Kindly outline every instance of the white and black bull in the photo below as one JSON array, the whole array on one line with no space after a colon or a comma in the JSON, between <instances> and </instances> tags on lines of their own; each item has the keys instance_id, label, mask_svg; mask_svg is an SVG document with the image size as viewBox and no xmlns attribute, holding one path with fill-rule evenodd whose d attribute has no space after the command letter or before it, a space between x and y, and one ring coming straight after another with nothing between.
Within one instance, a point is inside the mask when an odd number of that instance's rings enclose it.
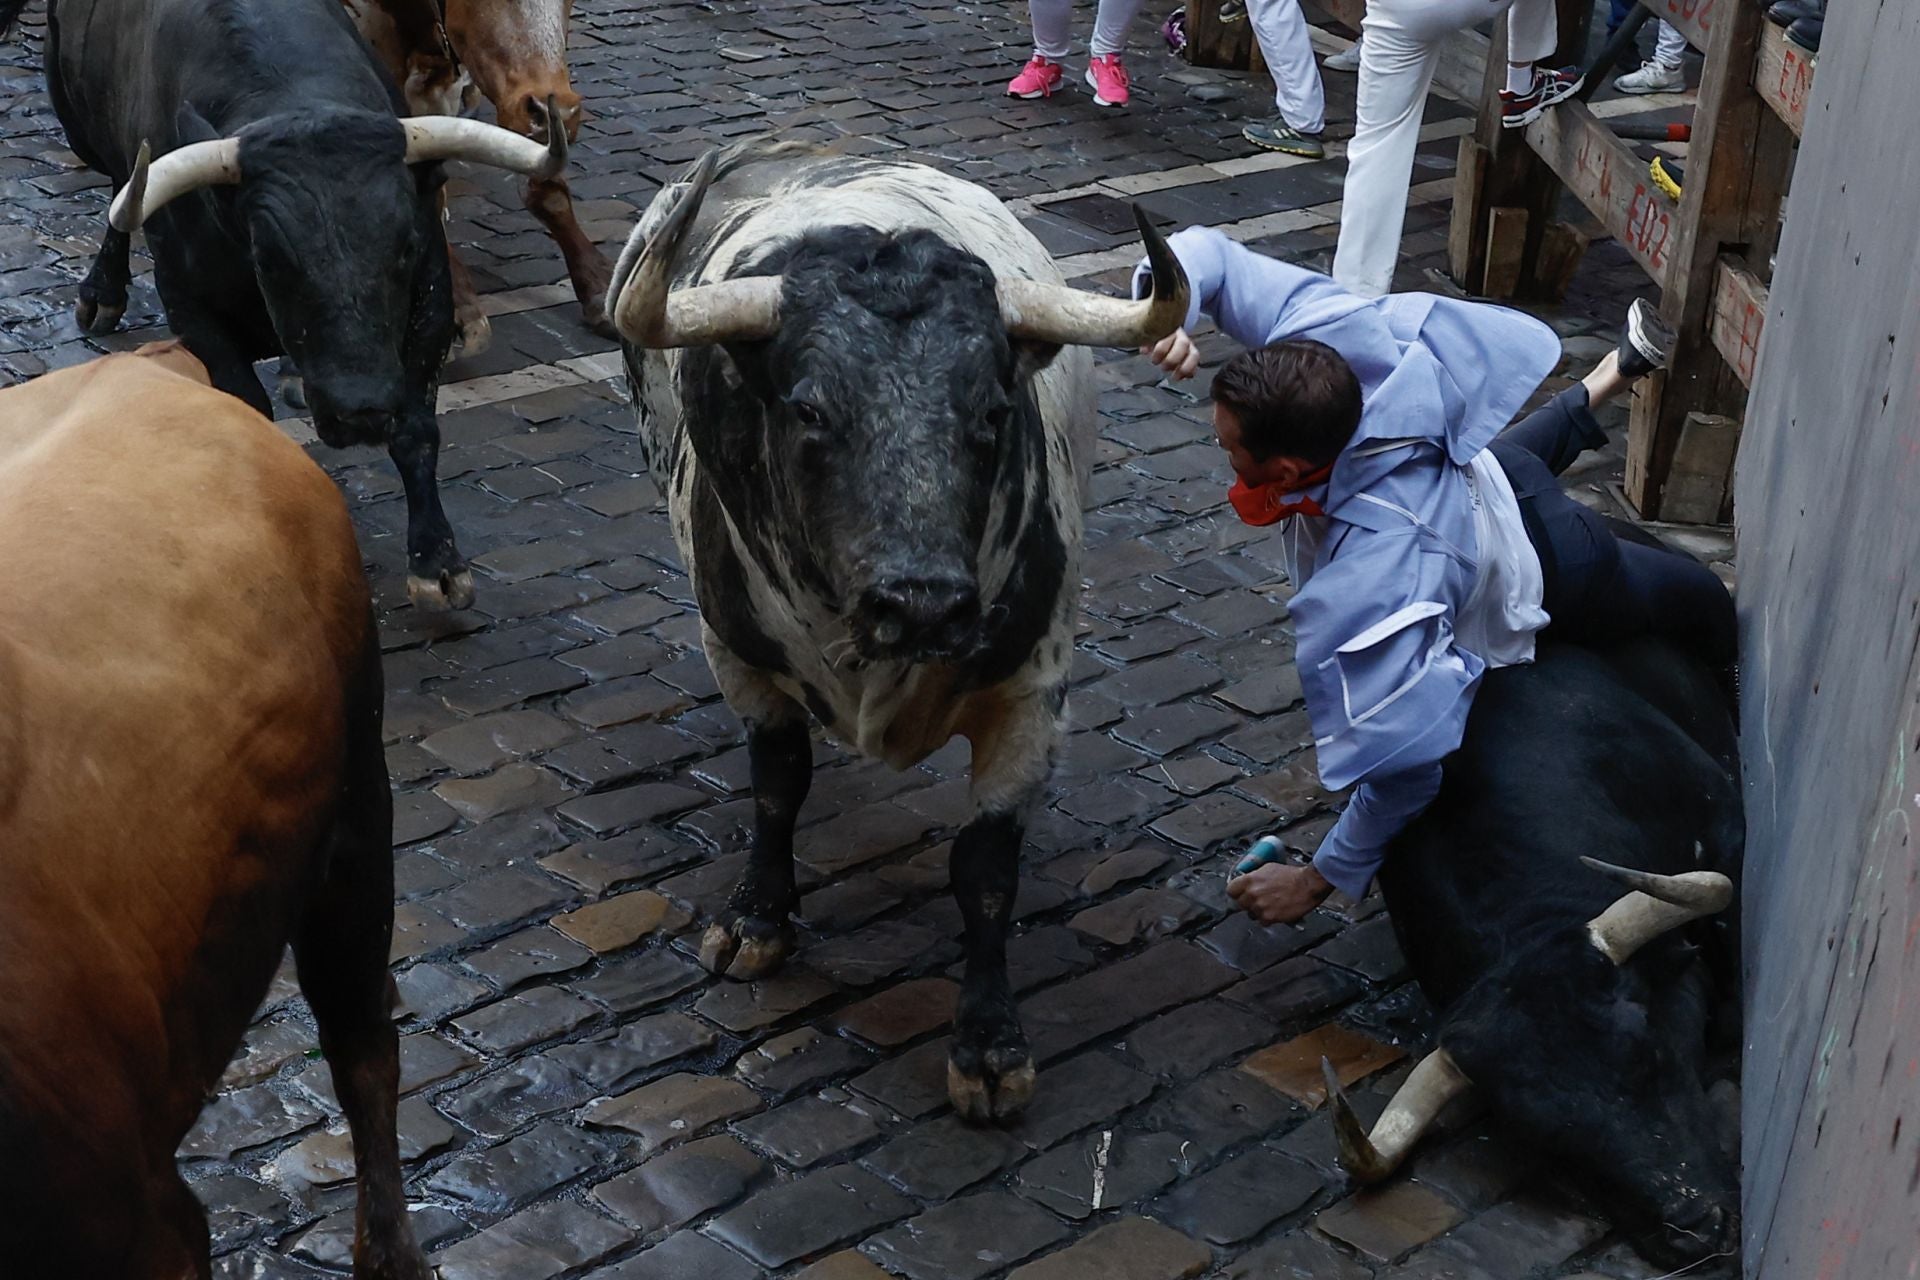
<instances>
[{"instance_id":1,"label":"white and black bull","mask_svg":"<svg viewBox=\"0 0 1920 1280\"><path fill-rule=\"evenodd\" d=\"M1150 224L1140 219L1155 273L1152 297L1135 303L1067 288L1044 247L981 187L917 164L834 157L803 148L760 144L709 155L650 205L615 271L613 291L648 459L697 592L707 656L726 699L747 724L757 823L748 870L701 945L707 967L742 980L771 972L793 947L793 829L810 783L809 711L843 740L899 769L919 762L958 734L971 742L973 815L952 845L950 879L964 920L966 965L949 1066L949 1092L959 1113L974 1120L1015 1115L1031 1095L1035 1070L1006 975L1005 946L1027 813L1043 789L1059 739L1078 600L1082 503L1094 434L1097 395L1087 345L1133 346L1173 331L1188 305L1185 275Z\"/></svg>"}]
</instances>

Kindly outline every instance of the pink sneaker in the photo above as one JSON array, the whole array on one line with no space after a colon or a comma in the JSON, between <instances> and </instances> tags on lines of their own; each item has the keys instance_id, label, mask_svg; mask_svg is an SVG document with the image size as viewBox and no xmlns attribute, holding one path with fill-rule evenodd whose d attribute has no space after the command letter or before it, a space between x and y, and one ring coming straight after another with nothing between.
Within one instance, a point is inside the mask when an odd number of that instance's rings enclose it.
<instances>
[{"instance_id":1,"label":"pink sneaker","mask_svg":"<svg viewBox=\"0 0 1920 1280\"><path fill-rule=\"evenodd\" d=\"M1064 74L1060 64L1036 53L1025 65L1022 70L1007 86L1007 96L1025 99L1045 98L1061 88L1064 82Z\"/></svg>"},{"instance_id":2,"label":"pink sneaker","mask_svg":"<svg viewBox=\"0 0 1920 1280\"><path fill-rule=\"evenodd\" d=\"M1090 57L1085 81L1095 90L1094 100L1097 105L1107 107L1123 107L1127 105L1130 95L1128 74L1118 53Z\"/></svg>"}]
</instances>

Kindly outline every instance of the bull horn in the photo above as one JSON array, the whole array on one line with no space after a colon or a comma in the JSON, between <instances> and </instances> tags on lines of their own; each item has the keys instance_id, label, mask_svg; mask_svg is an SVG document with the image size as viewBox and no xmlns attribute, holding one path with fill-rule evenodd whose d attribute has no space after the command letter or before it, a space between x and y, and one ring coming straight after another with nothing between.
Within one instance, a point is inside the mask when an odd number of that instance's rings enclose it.
<instances>
[{"instance_id":1,"label":"bull horn","mask_svg":"<svg viewBox=\"0 0 1920 1280\"><path fill-rule=\"evenodd\" d=\"M132 175L111 203L108 216L109 226L123 234L139 229L151 215L171 201L194 190L213 185L231 185L240 181L239 144L236 139L224 138L191 143L170 151L154 161L149 142L142 140Z\"/></svg>"},{"instance_id":2,"label":"bull horn","mask_svg":"<svg viewBox=\"0 0 1920 1280\"><path fill-rule=\"evenodd\" d=\"M1656 874L1625 868L1583 856L1584 865L1627 887L1630 891L1587 924L1588 936L1596 948L1616 965L1624 965L1636 951L1658 936L1725 909L1732 899L1732 882L1725 874L1699 870L1678 875Z\"/></svg>"},{"instance_id":3,"label":"bull horn","mask_svg":"<svg viewBox=\"0 0 1920 1280\"><path fill-rule=\"evenodd\" d=\"M1133 207L1153 277L1151 296L1141 300L1118 299L1060 285L1021 280L1000 280L998 294L1003 324L1012 337L1063 345L1136 347L1157 341L1185 323L1189 298L1189 284L1180 263L1146 213L1137 204Z\"/></svg>"},{"instance_id":4,"label":"bull horn","mask_svg":"<svg viewBox=\"0 0 1920 1280\"><path fill-rule=\"evenodd\" d=\"M568 145L564 128L548 127L548 141L543 144L500 127L464 117L448 116L419 116L400 120L406 139L406 163L415 164L441 160L459 159L510 170L536 180L556 177L566 166ZM550 95L546 103L549 121L558 120L555 99Z\"/></svg>"},{"instance_id":5,"label":"bull horn","mask_svg":"<svg viewBox=\"0 0 1920 1280\"><path fill-rule=\"evenodd\" d=\"M683 245L713 179L718 153L710 151L700 159L687 185L676 195L674 205L653 231L622 285L614 309L614 326L623 339L641 348L671 348L768 338L778 331L781 282L778 276L746 277L674 290L671 283Z\"/></svg>"},{"instance_id":6,"label":"bull horn","mask_svg":"<svg viewBox=\"0 0 1920 1280\"><path fill-rule=\"evenodd\" d=\"M1322 1065L1337 1140L1339 1163L1358 1184L1370 1185L1388 1178L1449 1103L1466 1092L1471 1083L1444 1048L1438 1048L1416 1065L1369 1133L1362 1125L1348 1101L1332 1063L1323 1056Z\"/></svg>"}]
</instances>

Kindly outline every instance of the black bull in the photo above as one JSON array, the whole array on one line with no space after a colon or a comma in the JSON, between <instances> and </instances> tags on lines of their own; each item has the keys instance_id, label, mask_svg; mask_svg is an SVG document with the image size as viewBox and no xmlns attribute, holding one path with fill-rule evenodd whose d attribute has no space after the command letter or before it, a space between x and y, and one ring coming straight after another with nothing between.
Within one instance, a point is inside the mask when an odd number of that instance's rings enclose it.
<instances>
[{"instance_id":1,"label":"black bull","mask_svg":"<svg viewBox=\"0 0 1920 1280\"><path fill-rule=\"evenodd\" d=\"M336 0L50 0L46 54L49 95L77 156L112 180L121 200L75 308L81 324L95 333L113 329L127 305L129 231L144 225L170 327L207 368L215 386L268 413L269 397L251 368L256 360L284 354L302 371L317 433L330 445L386 443L407 495L409 593L422 604L462 606L471 600L471 579L441 505L436 480L438 378L453 334L448 256L435 213L443 159L456 155L505 162L476 152L478 128L466 121L465 146L417 138L399 123L400 100ZM200 181L169 186L161 173L195 151L211 154ZM0 31L16 16L24 0L0 0ZM145 191L142 146L153 154L153 192Z\"/></svg>"},{"instance_id":2,"label":"black bull","mask_svg":"<svg viewBox=\"0 0 1920 1280\"><path fill-rule=\"evenodd\" d=\"M1706 1096L1711 1022L1736 1000L1738 947L1731 915L1713 915L1730 901L1745 841L1735 734L1724 695L1711 673L1663 642L1643 639L1604 653L1545 643L1535 663L1488 672L1436 801L1394 842L1380 877L1391 917L1412 969L1440 1015L1436 1051L1418 1066L1368 1138L1331 1079L1346 1166L1365 1182L1386 1177L1449 1099L1472 1088L1515 1137L1575 1175L1648 1256L1673 1266L1734 1250L1738 1236L1738 1178Z\"/></svg>"}]
</instances>

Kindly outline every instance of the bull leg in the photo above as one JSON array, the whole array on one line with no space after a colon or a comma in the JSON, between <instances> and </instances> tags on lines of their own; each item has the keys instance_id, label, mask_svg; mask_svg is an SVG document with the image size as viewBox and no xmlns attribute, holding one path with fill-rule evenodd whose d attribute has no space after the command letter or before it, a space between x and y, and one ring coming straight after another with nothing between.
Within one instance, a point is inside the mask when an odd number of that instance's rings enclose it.
<instances>
[{"instance_id":1,"label":"bull leg","mask_svg":"<svg viewBox=\"0 0 1920 1280\"><path fill-rule=\"evenodd\" d=\"M356 1167L357 1203L354 1273L360 1280L429 1280L431 1273L408 1224L397 1132L398 1042L391 1015L395 994L388 968L393 916L392 803L380 732L381 694L377 650L370 623L360 682L350 693L347 772L321 878L306 907L293 943L300 984L313 1013L338 1096L349 1123Z\"/></svg>"},{"instance_id":2,"label":"bull leg","mask_svg":"<svg viewBox=\"0 0 1920 1280\"><path fill-rule=\"evenodd\" d=\"M184 1182L171 1160L153 1170L146 1187L146 1219L137 1236L125 1275L156 1280L211 1280L210 1231L203 1207Z\"/></svg>"},{"instance_id":3,"label":"bull leg","mask_svg":"<svg viewBox=\"0 0 1920 1280\"><path fill-rule=\"evenodd\" d=\"M965 972L957 1006L948 1069L948 1090L951 1103L962 1118L979 1124L1020 1114L1032 1097L1036 1069L1018 1015L1006 967L1006 944L1018 883L1018 861L1028 814L1040 798L1059 739L1059 697L1028 697L993 720L983 731L969 731L975 758L973 785L975 816L957 835L950 857L950 879L964 925Z\"/></svg>"},{"instance_id":4,"label":"bull leg","mask_svg":"<svg viewBox=\"0 0 1920 1280\"><path fill-rule=\"evenodd\" d=\"M440 442L437 421L430 411L406 413L396 421L388 450L402 481L408 505L408 594L415 607L438 610L467 608L473 601L472 575L455 544L455 539L441 503L437 477L437 456Z\"/></svg>"},{"instance_id":5,"label":"bull leg","mask_svg":"<svg viewBox=\"0 0 1920 1280\"><path fill-rule=\"evenodd\" d=\"M455 251L450 237L447 242L455 325L462 356L476 356L488 348L491 336L490 322L481 305L468 268ZM445 229L448 218L446 193L443 188L438 197L441 227Z\"/></svg>"},{"instance_id":6,"label":"bull leg","mask_svg":"<svg viewBox=\"0 0 1920 1280\"><path fill-rule=\"evenodd\" d=\"M78 288L75 315L79 328L92 335L105 335L117 328L128 305L130 235L108 227L89 273Z\"/></svg>"},{"instance_id":7,"label":"bull leg","mask_svg":"<svg viewBox=\"0 0 1920 1280\"><path fill-rule=\"evenodd\" d=\"M563 178L530 181L525 192L525 205L542 224L561 250L587 326L602 337L613 338L617 335L605 312L605 301L612 271L611 264L587 236L577 221L568 185Z\"/></svg>"}]
</instances>

